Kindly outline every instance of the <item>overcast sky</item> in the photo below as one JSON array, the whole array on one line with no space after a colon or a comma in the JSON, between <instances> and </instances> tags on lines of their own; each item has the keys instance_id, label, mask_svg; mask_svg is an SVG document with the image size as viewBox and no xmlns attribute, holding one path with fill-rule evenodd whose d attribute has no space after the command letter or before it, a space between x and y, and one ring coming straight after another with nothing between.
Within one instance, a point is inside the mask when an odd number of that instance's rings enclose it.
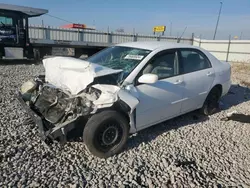
<instances>
[{"instance_id":1,"label":"overcast sky","mask_svg":"<svg viewBox=\"0 0 250 188\"><path fill-rule=\"evenodd\" d=\"M202 38L212 39L214 32L220 5L220 0L122 0L40 0L9 0L2 3L12 4L35 7L36 8L44 8L49 10L49 14L66 20L75 23L80 23L94 26L99 30L107 30L108 26L113 31L119 28L124 28L124 32L132 32L134 27L136 32L145 34L152 33L153 26L160 25L167 25L166 35L170 35L170 24L172 21L172 35L180 35L187 25L187 29L184 36L191 36L191 33L195 33L195 37L202 35ZM216 39L227 39L230 33L233 36L240 36L242 31L242 39L250 39L250 0L223 0L223 6ZM30 20L31 24L41 24L43 19L45 25L60 26L68 23L67 22L45 15L44 16Z\"/></svg>"}]
</instances>

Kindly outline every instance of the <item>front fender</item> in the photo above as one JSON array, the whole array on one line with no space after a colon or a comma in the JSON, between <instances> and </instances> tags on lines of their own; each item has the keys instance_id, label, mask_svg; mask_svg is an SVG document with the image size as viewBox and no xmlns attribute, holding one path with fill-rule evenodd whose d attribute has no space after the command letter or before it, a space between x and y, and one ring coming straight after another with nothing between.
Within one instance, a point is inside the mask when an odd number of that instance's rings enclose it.
<instances>
[{"instance_id":1,"label":"front fender","mask_svg":"<svg viewBox=\"0 0 250 188\"><path fill-rule=\"evenodd\" d=\"M129 93L129 91L122 89L118 92L118 95L119 99L126 103L130 108L129 116L130 120L130 133L135 133L137 131L136 126L135 109L138 104L139 104L139 100L135 97Z\"/></svg>"}]
</instances>

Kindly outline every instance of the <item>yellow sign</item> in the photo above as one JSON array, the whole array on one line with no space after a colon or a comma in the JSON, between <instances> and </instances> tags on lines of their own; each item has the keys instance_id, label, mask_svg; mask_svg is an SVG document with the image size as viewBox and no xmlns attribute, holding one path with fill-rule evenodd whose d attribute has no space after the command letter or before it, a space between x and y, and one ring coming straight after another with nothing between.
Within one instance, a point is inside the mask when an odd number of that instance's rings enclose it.
<instances>
[{"instance_id":1,"label":"yellow sign","mask_svg":"<svg viewBox=\"0 0 250 188\"><path fill-rule=\"evenodd\" d=\"M156 26L153 28L153 32L164 32L166 30L166 26Z\"/></svg>"}]
</instances>

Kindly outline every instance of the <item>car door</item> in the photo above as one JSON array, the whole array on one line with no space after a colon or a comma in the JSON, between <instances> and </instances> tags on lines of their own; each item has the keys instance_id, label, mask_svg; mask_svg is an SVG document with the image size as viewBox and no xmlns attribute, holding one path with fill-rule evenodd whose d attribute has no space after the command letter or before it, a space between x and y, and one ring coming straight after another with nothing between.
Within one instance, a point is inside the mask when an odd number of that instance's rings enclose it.
<instances>
[{"instance_id":1,"label":"car door","mask_svg":"<svg viewBox=\"0 0 250 188\"><path fill-rule=\"evenodd\" d=\"M215 77L215 73L211 63L204 53L197 49L181 49L179 50L180 56L180 71L183 76L185 88L184 98L182 103L181 112L183 113L194 110L200 108L203 104L210 90Z\"/></svg>"},{"instance_id":2,"label":"car door","mask_svg":"<svg viewBox=\"0 0 250 188\"><path fill-rule=\"evenodd\" d=\"M137 80L141 75L148 73L152 73L158 75L158 81L153 84L140 84L136 83L137 95L139 102L138 106L136 108L136 125L138 130L149 126L165 120L180 114L181 106L181 102L183 98L183 88L184 90L183 81L183 76L179 74L179 68L178 55L176 50L168 50L157 53L154 57L153 56L140 72L137 76Z\"/></svg>"}]
</instances>

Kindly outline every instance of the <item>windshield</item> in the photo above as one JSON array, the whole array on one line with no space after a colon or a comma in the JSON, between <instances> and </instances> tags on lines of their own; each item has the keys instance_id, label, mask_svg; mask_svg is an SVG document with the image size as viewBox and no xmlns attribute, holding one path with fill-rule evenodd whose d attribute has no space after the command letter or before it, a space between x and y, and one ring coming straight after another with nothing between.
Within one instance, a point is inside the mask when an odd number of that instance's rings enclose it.
<instances>
[{"instance_id":1,"label":"windshield","mask_svg":"<svg viewBox=\"0 0 250 188\"><path fill-rule=\"evenodd\" d=\"M4 16L0 16L0 27L2 25L3 26L7 25L8 26L12 26L13 24L13 19L10 17Z\"/></svg>"},{"instance_id":2,"label":"windshield","mask_svg":"<svg viewBox=\"0 0 250 188\"><path fill-rule=\"evenodd\" d=\"M122 69L123 71L121 81L125 79L140 62L152 51L148 50L129 47L117 46L113 46L115 47L110 47L103 50L87 59L89 62L101 65L109 68L116 69Z\"/></svg>"}]
</instances>

